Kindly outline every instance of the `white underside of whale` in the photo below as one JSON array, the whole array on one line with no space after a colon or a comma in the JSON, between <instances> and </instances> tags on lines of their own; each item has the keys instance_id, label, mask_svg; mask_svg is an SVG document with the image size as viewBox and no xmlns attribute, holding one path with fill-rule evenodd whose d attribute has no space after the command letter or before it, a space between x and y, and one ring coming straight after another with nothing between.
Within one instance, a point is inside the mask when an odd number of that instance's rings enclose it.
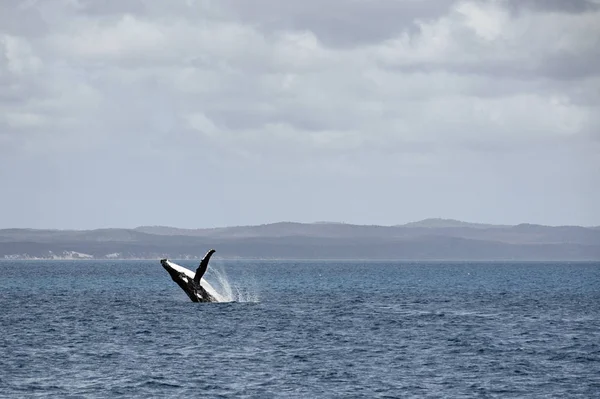
<instances>
[{"instance_id":1,"label":"white underside of whale","mask_svg":"<svg viewBox=\"0 0 600 399\"><path fill-rule=\"evenodd\" d=\"M226 299L215 290L209 282L202 278L200 283L203 288L212 296L219 302L226 302ZM167 264L175 270L182 273L190 279L193 280L194 276L195 276L195 272L177 264L171 261L167 260Z\"/></svg>"}]
</instances>

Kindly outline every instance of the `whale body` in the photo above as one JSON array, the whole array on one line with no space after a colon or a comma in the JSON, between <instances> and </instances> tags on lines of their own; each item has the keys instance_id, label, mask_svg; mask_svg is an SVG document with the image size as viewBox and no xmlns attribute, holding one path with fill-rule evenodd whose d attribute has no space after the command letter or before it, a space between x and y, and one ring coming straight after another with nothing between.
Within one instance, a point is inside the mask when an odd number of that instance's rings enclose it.
<instances>
[{"instance_id":1,"label":"whale body","mask_svg":"<svg viewBox=\"0 0 600 399\"><path fill-rule=\"evenodd\" d=\"M205 256L196 271L196 273L167 259L161 259L161 264L171 277L173 281L177 283L193 302L224 302L225 298L216 291L206 280L202 278L206 272L210 258L215 251L214 249L210 249Z\"/></svg>"}]
</instances>

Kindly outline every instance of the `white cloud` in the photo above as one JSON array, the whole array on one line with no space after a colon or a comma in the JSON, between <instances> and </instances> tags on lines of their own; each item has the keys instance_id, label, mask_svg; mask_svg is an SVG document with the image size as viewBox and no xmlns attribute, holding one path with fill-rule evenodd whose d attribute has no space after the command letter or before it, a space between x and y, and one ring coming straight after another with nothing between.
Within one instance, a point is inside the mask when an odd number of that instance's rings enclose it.
<instances>
[{"instance_id":1,"label":"white cloud","mask_svg":"<svg viewBox=\"0 0 600 399\"><path fill-rule=\"evenodd\" d=\"M211 137L215 137L219 136L219 130L215 124L208 118L202 113L194 113L187 116L188 121L191 128L196 130L205 135Z\"/></svg>"},{"instance_id":2,"label":"white cloud","mask_svg":"<svg viewBox=\"0 0 600 399\"><path fill-rule=\"evenodd\" d=\"M16 112L14 113L8 113L4 116L7 124L9 128L20 129L25 129L33 127L42 127L46 126L45 118L41 115L30 113Z\"/></svg>"},{"instance_id":3,"label":"white cloud","mask_svg":"<svg viewBox=\"0 0 600 399\"><path fill-rule=\"evenodd\" d=\"M72 52L77 56L103 59L131 57L132 56L142 56L148 53L154 53L167 46L167 39L159 26L142 20L126 14L110 24L101 24L85 19L81 24L77 24L71 29L56 38L58 46L64 46L63 52Z\"/></svg>"},{"instance_id":4,"label":"white cloud","mask_svg":"<svg viewBox=\"0 0 600 399\"><path fill-rule=\"evenodd\" d=\"M506 32L510 22L508 11L500 7L498 3L493 2L489 3L484 3L462 2L457 5L456 11L464 16L464 23L468 28L472 29L477 36L485 40L490 41L495 40L503 36L504 32Z\"/></svg>"},{"instance_id":5,"label":"white cloud","mask_svg":"<svg viewBox=\"0 0 600 399\"><path fill-rule=\"evenodd\" d=\"M504 3L499 1L481 2L458 2L447 15L435 20L418 21L420 33L414 36L406 32L402 35L382 43L376 54L382 62L391 66L444 69L456 72L486 74L494 77L503 72L517 75L534 73L540 76L562 72L555 70L558 63L578 62L575 58L582 57L592 60L598 60L600 53L598 45L600 36L600 10L581 14L569 14L553 12L537 12L524 10L516 15L510 15L508 10L500 7Z\"/></svg>"},{"instance_id":6,"label":"white cloud","mask_svg":"<svg viewBox=\"0 0 600 399\"><path fill-rule=\"evenodd\" d=\"M27 41L7 34L0 35L0 49L2 49L5 67L9 73L20 75L31 73L36 73L41 67L42 63L38 57L36 57Z\"/></svg>"}]
</instances>

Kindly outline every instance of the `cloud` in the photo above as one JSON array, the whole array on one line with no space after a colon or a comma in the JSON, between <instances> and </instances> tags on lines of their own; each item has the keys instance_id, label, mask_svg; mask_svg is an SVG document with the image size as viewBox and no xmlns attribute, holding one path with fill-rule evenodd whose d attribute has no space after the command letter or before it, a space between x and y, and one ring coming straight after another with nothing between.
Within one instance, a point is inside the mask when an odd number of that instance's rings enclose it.
<instances>
[{"instance_id":1,"label":"cloud","mask_svg":"<svg viewBox=\"0 0 600 399\"><path fill-rule=\"evenodd\" d=\"M182 186L201 166L240 185L244 173L255 183L262 179L282 181L287 175L308 181L334 179L381 180L381 184L409 176L414 179L470 173L471 162L484 163L492 157L512 157L527 169L527 157L539 156L549 165L558 148L570 148L568 161L580 165L590 185L594 183L591 171L598 167L600 120L600 9L596 1L526 1L334 0L285 3L273 0L121 1L50 0L0 3L0 159L0 167L40 165L83 156L82 177L109 155L114 161L95 179L106 183L128 166L170 179L154 162L161 157L185 169L172 179Z\"/></svg>"},{"instance_id":2,"label":"cloud","mask_svg":"<svg viewBox=\"0 0 600 399\"><path fill-rule=\"evenodd\" d=\"M229 13L243 23L249 23L267 34L283 31L311 31L330 48L352 48L376 43L415 27L415 20L442 17L453 1L441 0L406 1L384 0L365 1L361 0L331 0L323 2L314 1L286 4L273 0L260 0L251 3L241 0L221 2L221 6Z\"/></svg>"},{"instance_id":3,"label":"cloud","mask_svg":"<svg viewBox=\"0 0 600 399\"><path fill-rule=\"evenodd\" d=\"M600 62L600 52L598 44L600 32L597 22L600 18L600 10L577 14L549 12L528 12L524 10L516 15L512 15L502 2L458 2L449 14L439 19L420 23L418 35L407 34L385 41L377 54L384 65L395 66L410 71L422 69L429 70L441 69L460 74L485 74L496 77L532 78L547 77L556 79L567 78L579 78L598 74L597 70L587 65Z\"/></svg>"}]
</instances>

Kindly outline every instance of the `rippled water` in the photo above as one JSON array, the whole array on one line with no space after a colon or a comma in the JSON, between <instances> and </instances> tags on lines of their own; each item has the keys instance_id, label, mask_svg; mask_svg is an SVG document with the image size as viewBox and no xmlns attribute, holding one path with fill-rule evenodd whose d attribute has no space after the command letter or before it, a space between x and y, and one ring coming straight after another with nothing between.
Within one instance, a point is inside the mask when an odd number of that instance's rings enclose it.
<instances>
[{"instance_id":1,"label":"rippled water","mask_svg":"<svg viewBox=\"0 0 600 399\"><path fill-rule=\"evenodd\" d=\"M238 302L209 304L192 303L156 261L0 261L0 397L106 397L120 395L128 397L194 396L211 397L455 397L600 397L600 263L465 263L234 261L212 260L207 279L218 283L216 270L225 275ZM181 262L185 267L196 268L194 262Z\"/></svg>"}]
</instances>

